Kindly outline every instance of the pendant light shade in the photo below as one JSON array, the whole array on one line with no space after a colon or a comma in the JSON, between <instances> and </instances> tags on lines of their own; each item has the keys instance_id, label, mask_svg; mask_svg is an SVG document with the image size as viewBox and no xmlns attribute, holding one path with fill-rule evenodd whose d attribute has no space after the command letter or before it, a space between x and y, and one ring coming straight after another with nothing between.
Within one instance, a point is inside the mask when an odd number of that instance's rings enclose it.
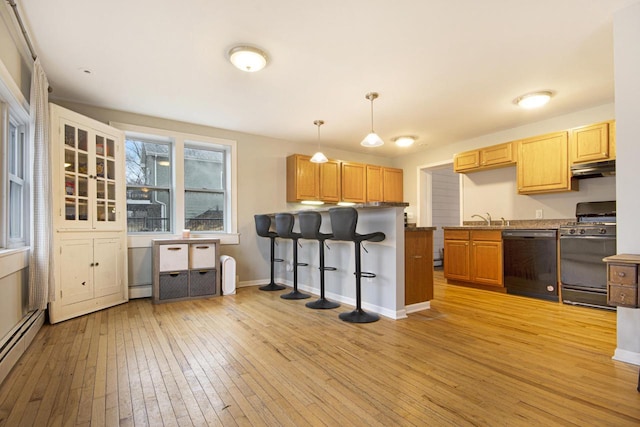
<instances>
[{"instance_id":1,"label":"pendant light shade","mask_svg":"<svg viewBox=\"0 0 640 427\"><path fill-rule=\"evenodd\" d=\"M311 162L316 163L324 163L328 162L328 160L326 156L320 151L320 126L326 123L322 120L316 120L312 123L317 126L318 130L318 151L314 154L310 160Z\"/></svg>"},{"instance_id":2,"label":"pendant light shade","mask_svg":"<svg viewBox=\"0 0 640 427\"><path fill-rule=\"evenodd\" d=\"M384 142L375 132L373 128L373 101L380 95L376 92L371 92L366 94L365 98L371 101L371 132L362 140L361 145L367 147L374 147L383 146Z\"/></svg>"}]
</instances>

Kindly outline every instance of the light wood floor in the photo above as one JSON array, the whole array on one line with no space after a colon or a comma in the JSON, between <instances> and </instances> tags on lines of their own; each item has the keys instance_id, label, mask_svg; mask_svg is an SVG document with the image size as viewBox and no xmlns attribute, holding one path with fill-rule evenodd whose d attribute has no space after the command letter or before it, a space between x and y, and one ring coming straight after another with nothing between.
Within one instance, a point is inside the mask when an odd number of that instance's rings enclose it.
<instances>
[{"instance_id":1,"label":"light wood floor","mask_svg":"<svg viewBox=\"0 0 640 427\"><path fill-rule=\"evenodd\" d=\"M397 321L385 319L368 325L345 324L336 317L345 307L329 311L314 311L304 307L305 301L286 301L279 298L280 292L262 292L254 288L241 288L235 296L153 306L147 298L51 326L47 324L0 388L0 425L17 426L107 425L165 426L207 425L240 426L361 426L450 425L513 426L526 425L621 426L640 425L640 394L636 390L639 368L611 360L616 345L615 313L565 305L443 284L441 273L436 272L435 298L430 309Z\"/></svg>"}]
</instances>

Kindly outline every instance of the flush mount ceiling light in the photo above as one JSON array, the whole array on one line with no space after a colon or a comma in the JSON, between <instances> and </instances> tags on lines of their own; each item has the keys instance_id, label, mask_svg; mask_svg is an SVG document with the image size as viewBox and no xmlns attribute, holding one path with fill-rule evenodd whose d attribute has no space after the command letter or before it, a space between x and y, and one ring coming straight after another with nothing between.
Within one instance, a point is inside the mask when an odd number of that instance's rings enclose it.
<instances>
[{"instance_id":1,"label":"flush mount ceiling light","mask_svg":"<svg viewBox=\"0 0 640 427\"><path fill-rule=\"evenodd\" d=\"M373 131L373 101L380 96L377 92L371 92L366 94L365 98L371 101L371 132L362 140L361 145L367 147L375 147L382 146L385 142Z\"/></svg>"},{"instance_id":2,"label":"flush mount ceiling light","mask_svg":"<svg viewBox=\"0 0 640 427\"><path fill-rule=\"evenodd\" d=\"M251 46L243 45L233 47L229 50L228 55L230 62L239 69L246 72L256 72L261 70L267 65L268 57L266 53L260 49Z\"/></svg>"},{"instance_id":3,"label":"flush mount ceiling light","mask_svg":"<svg viewBox=\"0 0 640 427\"><path fill-rule=\"evenodd\" d=\"M407 147L412 145L418 138L417 136L400 136L398 137L392 139L392 140L397 146L402 147Z\"/></svg>"},{"instance_id":4,"label":"flush mount ceiling light","mask_svg":"<svg viewBox=\"0 0 640 427\"><path fill-rule=\"evenodd\" d=\"M539 92L535 92L523 95L515 99L514 103L523 108L527 109L531 109L541 107L548 103L553 93L549 91L541 91Z\"/></svg>"},{"instance_id":5,"label":"flush mount ceiling light","mask_svg":"<svg viewBox=\"0 0 640 427\"><path fill-rule=\"evenodd\" d=\"M328 162L328 160L326 156L320 151L320 126L326 123L322 120L316 120L312 123L317 126L318 130L318 151L314 154L310 160L311 162L316 163L323 163Z\"/></svg>"}]
</instances>

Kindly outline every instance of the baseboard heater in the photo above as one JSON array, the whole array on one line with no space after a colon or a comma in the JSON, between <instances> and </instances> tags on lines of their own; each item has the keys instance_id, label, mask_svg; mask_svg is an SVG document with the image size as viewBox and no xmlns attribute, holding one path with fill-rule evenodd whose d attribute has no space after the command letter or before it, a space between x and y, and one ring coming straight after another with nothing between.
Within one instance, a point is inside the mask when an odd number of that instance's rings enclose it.
<instances>
[{"instance_id":1,"label":"baseboard heater","mask_svg":"<svg viewBox=\"0 0 640 427\"><path fill-rule=\"evenodd\" d=\"M5 338L0 345L0 383L2 383L8 374L35 337L38 331L44 322L44 311L40 310L36 310L27 314L22 320Z\"/></svg>"}]
</instances>

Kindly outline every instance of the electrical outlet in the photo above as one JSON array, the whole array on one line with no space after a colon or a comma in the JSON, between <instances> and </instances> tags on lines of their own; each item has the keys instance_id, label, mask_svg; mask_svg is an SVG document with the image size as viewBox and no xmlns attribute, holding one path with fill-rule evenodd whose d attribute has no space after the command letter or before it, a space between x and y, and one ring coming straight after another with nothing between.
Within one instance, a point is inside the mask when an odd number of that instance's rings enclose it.
<instances>
[{"instance_id":1,"label":"electrical outlet","mask_svg":"<svg viewBox=\"0 0 640 427\"><path fill-rule=\"evenodd\" d=\"M535 214L535 218L538 219L543 219L543 210L541 209L537 209Z\"/></svg>"}]
</instances>

